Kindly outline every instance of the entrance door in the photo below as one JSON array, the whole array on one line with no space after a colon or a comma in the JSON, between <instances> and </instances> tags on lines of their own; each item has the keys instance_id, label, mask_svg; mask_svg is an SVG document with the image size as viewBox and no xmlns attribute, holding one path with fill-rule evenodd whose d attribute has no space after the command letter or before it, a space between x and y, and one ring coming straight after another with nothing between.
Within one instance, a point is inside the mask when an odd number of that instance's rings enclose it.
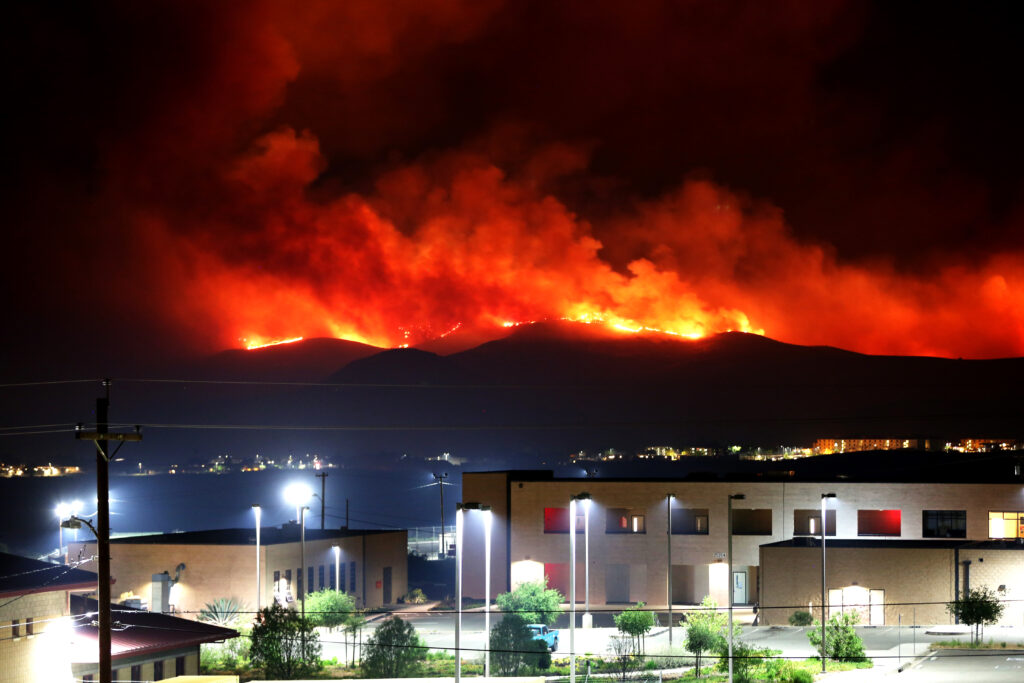
<instances>
[{"instance_id":1,"label":"entrance door","mask_svg":"<svg viewBox=\"0 0 1024 683\"><path fill-rule=\"evenodd\" d=\"M383 604L388 605L392 603L392 567L384 567L383 570L382 580L383 598Z\"/></svg>"},{"instance_id":2,"label":"entrance door","mask_svg":"<svg viewBox=\"0 0 1024 683\"><path fill-rule=\"evenodd\" d=\"M884 606L885 606L884 589L870 589L870 612L869 616L870 620L870 625L875 626L879 626L884 625L885 621Z\"/></svg>"},{"instance_id":3,"label":"entrance door","mask_svg":"<svg viewBox=\"0 0 1024 683\"><path fill-rule=\"evenodd\" d=\"M733 593L733 604L747 604L747 571L733 571L733 577L732 587Z\"/></svg>"},{"instance_id":4,"label":"entrance door","mask_svg":"<svg viewBox=\"0 0 1024 683\"><path fill-rule=\"evenodd\" d=\"M630 569L629 565L623 564L609 564L606 568L606 603L626 603L630 602Z\"/></svg>"}]
</instances>

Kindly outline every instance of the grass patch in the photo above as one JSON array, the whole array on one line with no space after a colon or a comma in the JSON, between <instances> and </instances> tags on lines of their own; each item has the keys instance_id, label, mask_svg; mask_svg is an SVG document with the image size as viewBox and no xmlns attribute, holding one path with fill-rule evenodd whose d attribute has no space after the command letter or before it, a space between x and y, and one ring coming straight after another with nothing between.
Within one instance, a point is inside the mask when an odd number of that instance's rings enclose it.
<instances>
[{"instance_id":1,"label":"grass patch","mask_svg":"<svg viewBox=\"0 0 1024 683\"><path fill-rule=\"evenodd\" d=\"M1010 643L1006 641L997 641L992 640L975 642L967 641L962 641L958 639L950 640L936 641L932 643L932 648L943 649L991 650L1006 649L1009 647L1016 649L1024 649L1024 642Z\"/></svg>"}]
</instances>

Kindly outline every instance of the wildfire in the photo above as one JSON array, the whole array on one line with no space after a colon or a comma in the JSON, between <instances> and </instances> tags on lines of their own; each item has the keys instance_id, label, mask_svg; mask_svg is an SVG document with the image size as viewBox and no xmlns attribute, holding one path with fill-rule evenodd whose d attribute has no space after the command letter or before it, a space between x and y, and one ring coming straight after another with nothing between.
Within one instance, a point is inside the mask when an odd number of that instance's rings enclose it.
<instances>
[{"instance_id":1,"label":"wildfire","mask_svg":"<svg viewBox=\"0 0 1024 683\"><path fill-rule=\"evenodd\" d=\"M296 342L304 340L302 336L267 341L258 341L246 339L241 340L245 345L246 350L253 350Z\"/></svg>"}]
</instances>

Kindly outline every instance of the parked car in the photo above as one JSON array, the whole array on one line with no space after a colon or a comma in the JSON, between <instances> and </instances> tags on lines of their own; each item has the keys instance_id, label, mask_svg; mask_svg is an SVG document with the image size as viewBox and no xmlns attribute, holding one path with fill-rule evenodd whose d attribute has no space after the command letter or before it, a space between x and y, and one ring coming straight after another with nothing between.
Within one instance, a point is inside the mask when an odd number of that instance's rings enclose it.
<instances>
[{"instance_id":1,"label":"parked car","mask_svg":"<svg viewBox=\"0 0 1024 683\"><path fill-rule=\"evenodd\" d=\"M533 639L543 642L548 648L552 652L556 651L558 646L559 632L557 629L549 629L546 625L540 624L530 624L528 627L533 635Z\"/></svg>"}]
</instances>

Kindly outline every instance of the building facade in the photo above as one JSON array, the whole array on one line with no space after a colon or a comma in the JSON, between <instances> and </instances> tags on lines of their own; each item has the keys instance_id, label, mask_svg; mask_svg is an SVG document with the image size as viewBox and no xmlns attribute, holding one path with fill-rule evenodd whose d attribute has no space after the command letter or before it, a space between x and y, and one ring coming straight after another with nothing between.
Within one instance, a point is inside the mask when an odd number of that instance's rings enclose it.
<instances>
[{"instance_id":1,"label":"building facade","mask_svg":"<svg viewBox=\"0 0 1024 683\"><path fill-rule=\"evenodd\" d=\"M510 471L463 474L463 500L491 506L494 518L492 535L492 596L526 581L548 578L549 584L568 596L569 572L569 527L576 526L576 601L583 602L588 592L592 605L644 602L654 607L667 605L670 552L672 604L698 604L706 594L725 605L731 586L735 604L762 603L761 545L820 535L822 493L836 493L827 503L826 530L829 539L956 540L961 542L1024 537L1024 482L989 484L930 483L857 483L846 481L720 481L613 479L557 479L550 472ZM483 532L479 515L467 514L464 525L464 594L483 596ZM733 501L733 577L728 577L728 497L739 494L745 498ZM575 525L569 522L570 499L582 493L591 495L588 525L585 502L577 505ZM669 506L673 520L669 534Z\"/></svg>"},{"instance_id":2,"label":"building facade","mask_svg":"<svg viewBox=\"0 0 1024 683\"><path fill-rule=\"evenodd\" d=\"M269 605L274 600L286 605L295 603L305 592L340 587L355 597L358 608L374 608L394 603L408 591L406 532L402 530L305 530L305 568L301 562L300 530L297 524L262 528L258 552L255 529L227 529L117 538L111 540L111 574L115 581L113 594L137 598L138 603L154 611L171 612L195 619L206 604L221 598L236 598L249 610ZM95 556L95 543L70 543L70 558ZM257 552L259 559L259 574L257 578ZM82 567L93 567L88 561Z\"/></svg>"}]
</instances>

